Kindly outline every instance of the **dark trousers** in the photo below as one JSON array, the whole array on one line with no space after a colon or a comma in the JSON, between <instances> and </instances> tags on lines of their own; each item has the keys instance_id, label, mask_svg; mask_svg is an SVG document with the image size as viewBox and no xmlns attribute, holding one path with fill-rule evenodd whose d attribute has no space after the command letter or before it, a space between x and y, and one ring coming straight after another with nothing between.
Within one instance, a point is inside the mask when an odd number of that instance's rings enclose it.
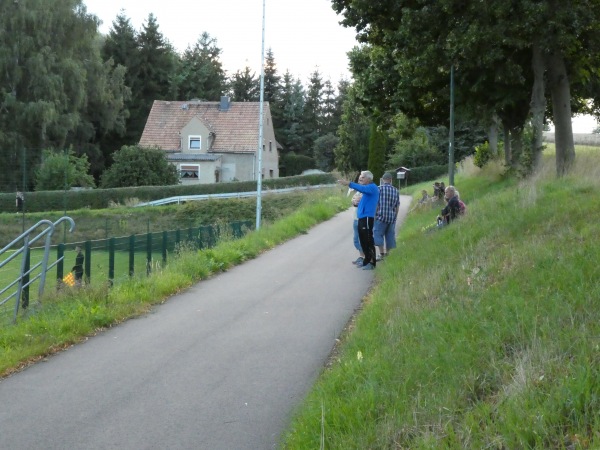
<instances>
[{"instance_id":1,"label":"dark trousers","mask_svg":"<svg viewBox=\"0 0 600 450\"><path fill-rule=\"evenodd\" d=\"M376 252L373 235L374 217L358 218L358 229L359 241L365 255L363 263L363 266L371 263L374 267L376 264Z\"/></svg>"}]
</instances>

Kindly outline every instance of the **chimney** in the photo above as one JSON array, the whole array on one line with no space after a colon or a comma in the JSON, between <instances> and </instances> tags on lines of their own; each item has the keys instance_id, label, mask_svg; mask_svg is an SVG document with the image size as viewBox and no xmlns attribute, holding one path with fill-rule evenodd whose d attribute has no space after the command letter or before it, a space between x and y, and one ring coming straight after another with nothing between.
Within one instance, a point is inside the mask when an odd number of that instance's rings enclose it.
<instances>
[{"instance_id":1,"label":"chimney","mask_svg":"<svg viewBox=\"0 0 600 450\"><path fill-rule=\"evenodd\" d=\"M221 96L219 111L228 111L230 106L230 98L227 96Z\"/></svg>"}]
</instances>

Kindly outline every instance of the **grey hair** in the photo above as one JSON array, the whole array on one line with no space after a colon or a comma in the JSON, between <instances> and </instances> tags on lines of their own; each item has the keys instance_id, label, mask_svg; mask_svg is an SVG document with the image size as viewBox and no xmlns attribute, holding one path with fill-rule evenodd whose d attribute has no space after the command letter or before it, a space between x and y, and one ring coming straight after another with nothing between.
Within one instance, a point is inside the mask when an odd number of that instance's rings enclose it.
<instances>
[{"instance_id":1,"label":"grey hair","mask_svg":"<svg viewBox=\"0 0 600 450\"><path fill-rule=\"evenodd\" d=\"M361 177L362 176L370 181L373 181L374 176L373 176L372 172L368 171L362 171L361 173Z\"/></svg>"}]
</instances>

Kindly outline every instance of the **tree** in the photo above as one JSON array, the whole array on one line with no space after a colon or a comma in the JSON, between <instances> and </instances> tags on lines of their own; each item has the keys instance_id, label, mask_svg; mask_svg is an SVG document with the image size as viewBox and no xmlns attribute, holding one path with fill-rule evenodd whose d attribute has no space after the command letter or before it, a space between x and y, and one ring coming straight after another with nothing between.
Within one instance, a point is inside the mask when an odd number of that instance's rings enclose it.
<instances>
[{"instance_id":1,"label":"tree","mask_svg":"<svg viewBox=\"0 0 600 450\"><path fill-rule=\"evenodd\" d=\"M312 148L316 139L322 135L324 122L323 100L324 90L324 84L319 70L315 68L310 77L304 107L302 120L304 131L304 144L305 148Z\"/></svg>"},{"instance_id":2,"label":"tree","mask_svg":"<svg viewBox=\"0 0 600 450\"><path fill-rule=\"evenodd\" d=\"M178 178L177 169L167 161L164 151L158 148L151 148L137 146L124 146L117 152L113 155L114 162L109 169L104 172L101 181L101 188L108 188L136 186L164 186L178 184Z\"/></svg>"},{"instance_id":3,"label":"tree","mask_svg":"<svg viewBox=\"0 0 600 450\"><path fill-rule=\"evenodd\" d=\"M283 147L286 152L293 152L307 156L311 149L306 150L302 125L303 115L305 105L304 88L299 79L293 79L287 71L284 77L284 83L282 99L283 105L282 121L280 129Z\"/></svg>"},{"instance_id":4,"label":"tree","mask_svg":"<svg viewBox=\"0 0 600 450\"><path fill-rule=\"evenodd\" d=\"M339 138L331 133L329 133L316 139L313 148L313 156L317 168L326 172L330 172L335 167L335 155L334 151L339 142Z\"/></svg>"},{"instance_id":5,"label":"tree","mask_svg":"<svg viewBox=\"0 0 600 450\"><path fill-rule=\"evenodd\" d=\"M335 149L335 165L342 173L349 174L364 170L367 166L369 150L369 130L370 124L364 109L357 96L356 87L353 85L348 88L342 107L342 114L341 123L338 129L339 141Z\"/></svg>"},{"instance_id":6,"label":"tree","mask_svg":"<svg viewBox=\"0 0 600 450\"><path fill-rule=\"evenodd\" d=\"M253 73L247 65L243 72L239 70L234 74L230 83L230 89L232 101L243 102L254 102L259 101L260 91L260 81L254 72Z\"/></svg>"},{"instance_id":7,"label":"tree","mask_svg":"<svg viewBox=\"0 0 600 450\"><path fill-rule=\"evenodd\" d=\"M374 175L374 180L377 180L382 177L385 171L387 143L387 133L379 126L375 120L372 120L370 127L369 147L368 168Z\"/></svg>"},{"instance_id":8,"label":"tree","mask_svg":"<svg viewBox=\"0 0 600 450\"><path fill-rule=\"evenodd\" d=\"M519 1L490 0L484 4L459 0L391 3L381 2L376 4L349 0L333 0L334 9L345 17L343 24L356 27L360 41L370 44L366 51L355 53L353 68L359 73L369 101L388 107L396 103L402 105L406 114L419 97L418 92L435 94L445 68L456 67L460 77L470 78L472 83L457 83L463 99L473 114L480 105L489 105L485 119L489 120L496 111L522 111L523 97L532 102L536 134L543 128L541 109L545 104L540 84L547 80L552 100L552 115L557 126L557 172L559 176L567 172L574 158L571 122L571 105L583 103L574 99L569 89L575 85L579 90L575 98L590 92L590 87L599 85L600 78L598 74L600 41L597 26L600 16L600 2ZM525 123L521 122L518 126L505 123L503 128L519 137ZM365 62L365 56L371 56L371 65L358 65L360 58ZM540 152L539 139L534 139L534 152ZM381 94L374 90L378 80ZM426 97L418 102L427 104ZM515 117L505 112L504 117Z\"/></svg>"},{"instance_id":9,"label":"tree","mask_svg":"<svg viewBox=\"0 0 600 450\"><path fill-rule=\"evenodd\" d=\"M329 79L324 82L323 89L322 114L323 118L322 132L326 134L335 134L339 125L342 114L338 114L337 105L338 107L338 99L330 79Z\"/></svg>"},{"instance_id":10,"label":"tree","mask_svg":"<svg viewBox=\"0 0 600 450\"><path fill-rule=\"evenodd\" d=\"M178 93L177 98L180 100L188 100L196 98L211 101L217 101L226 92L226 76L220 58L222 50L217 47L217 40L211 37L207 32L203 32L197 42L193 47L188 47L183 54L176 78L177 89Z\"/></svg>"},{"instance_id":11,"label":"tree","mask_svg":"<svg viewBox=\"0 0 600 450\"><path fill-rule=\"evenodd\" d=\"M89 173L90 166L86 155L79 157L75 156L74 152L70 150L60 153L53 150L44 150L41 164L38 167L35 174L35 191L50 190L62 190L77 187L92 188L96 186L93 178Z\"/></svg>"},{"instance_id":12,"label":"tree","mask_svg":"<svg viewBox=\"0 0 600 450\"><path fill-rule=\"evenodd\" d=\"M137 37L139 52L138 66L134 70L137 77L137 88L132 92L133 96L130 111L130 120L128 124L128 130L135 142L139 141L152 105L155 100L170 100L173 95L174 85L173 80L178 61L178 57L173 48L160 32L156 17L151 12Z\"/></svg>"},{"instance_id":13,"label":"tree","mask_svg":"<svg viewBox=\"0 0 600 450\"><path fill-rule=\"evenodd\" d=\"M109 166L112 162L112 154L124 145L135 144L139 138L139 131L131 122L137 119L131 117L131 111L136 109L137 94L133 97L132 93L137 93L140 89L138 78L138 71L140 63L140 52L138 46L138 34L131 24L130 19L121 11L112 23L112 27L103 42L102 53L104 60L112 60L117 67L125 67L124 85L129 89L129 95L125 102L125 108L127 112L124 130L109 133L101 138L101 146L106 165Z\"/></svg>"},{"instance_id":14,"label":"tree","mask_svg":"<svg viewBox=\"0 0 600 450\"><path fill-rule=\"evenodd\" d=\"M282 94L281 77L278 75L274 55L270 47L267 52L264 70L264 101L269 102L271 114L273 122L275 134L279 141L280 132L278 128L281 123L281 118L283 113L282 108Z\"/></svg>"},{"instance_id":15,"label":"tree","mask_svg":"<svg viewBox=\"0 0 600 450\"><path fill-rule=\"evenodd\" d=\"M62 149L70 145L94 153L96 135L121 127L123 117L123 72L111 64L102 62L97 39L98 18L89 14L80 0L25 0L14 2L2 2L0 18L0 73L3 81L0 85L0 148L0 164L17 170L9 170L7 183L11 190L21 181L14 177L22 169L18 155L26 148L30 157L27 171L31 171L41 161L42 149Z\"/></svg>"}]
</instances>

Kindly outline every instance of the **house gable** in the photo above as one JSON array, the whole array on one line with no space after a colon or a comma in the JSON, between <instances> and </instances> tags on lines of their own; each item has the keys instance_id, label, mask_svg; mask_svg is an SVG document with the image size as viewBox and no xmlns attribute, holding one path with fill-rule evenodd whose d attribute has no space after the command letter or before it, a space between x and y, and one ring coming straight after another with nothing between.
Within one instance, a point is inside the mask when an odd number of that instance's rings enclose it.
<instances>
[{"instance_id":1,"label":"house gable","mask_svg":"<svg viewBox=\"0 0 600 450\"><path fill-rule=\"evenodd\" d=\"M206 154L210 149L211 144L214 139L214 134L211 130L210 126L204 121L194 116L182 129L180 132L181 139L180 148L183 153L199 153Z\"/></svg>"}]
</instances>

